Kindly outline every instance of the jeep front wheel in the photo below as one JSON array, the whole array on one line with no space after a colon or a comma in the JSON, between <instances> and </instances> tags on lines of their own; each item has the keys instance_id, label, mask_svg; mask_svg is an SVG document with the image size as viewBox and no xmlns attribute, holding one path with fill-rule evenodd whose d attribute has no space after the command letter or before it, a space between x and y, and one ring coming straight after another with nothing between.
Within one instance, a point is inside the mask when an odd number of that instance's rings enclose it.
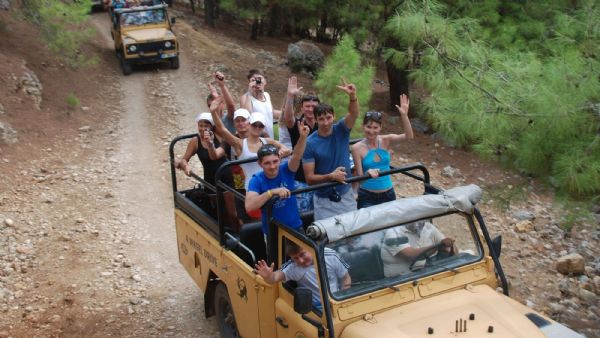
<instances>
[{"instance_id":1,"label":"jeep front wheel","mask_svg":"<svg viewBox=\"0 0 600 338\"><path fill-rule=\"evenodd\" d=\"M215 312L217 317L217 321L220 332L222 338L231 338L240 337L237 327L235 318L229 296L228 295L227 289L223 283L219 283L216 287L214 295Z\"/></svg>"},{"instance_id":2,"label":"jeep front wheel","mask_svg":"<svg viewBox=\"0 0 600 338\"><path fill-rule=\"evenodd\" d=\"M172 69L178 69L179 67L179 57L178 56L174 57L174 58L170 60L170 65Z\"/></svg>"},{"instance_id":3,"label":"jeep front wheel","mask_svg":"<svg viewBox=\"0 0 600 338\"><path fill-rule=\"evenodd\" d=\"M122 71L124 75L130 75L132 72L132 67L131 63L126 60L122 55L121 57L121 65Z\"/></svg>"}]
</instances>

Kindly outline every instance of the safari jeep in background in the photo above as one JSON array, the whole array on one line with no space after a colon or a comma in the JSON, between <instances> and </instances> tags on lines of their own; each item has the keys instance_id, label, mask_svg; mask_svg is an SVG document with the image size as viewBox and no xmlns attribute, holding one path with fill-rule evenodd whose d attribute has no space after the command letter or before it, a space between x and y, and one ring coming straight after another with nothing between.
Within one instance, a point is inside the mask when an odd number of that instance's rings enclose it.
<instances>
[{"instance_id":1,"label":"safari jeep in background","mask_svg":"<svg viewBox=\"0 0 600 338\"><path fill-rule=\"evenodd\" d=\"M275 198L270 200L266 209L269 223L268 246L264 241L260 222L237 226L224 207L228 194L243 200L244 196L219 180L228 167L253 160L227 162L218 171L216 186L212 186L193 173L194 183L180 189L174 165L175 149L184 149L177 143L195 136L187 135L174 139L170 146L171 166L179 260L204 294L206 317L216 315L222 337L382 337L397 338L422 337L583 337L568 328L508 297L508 285L499 261L501 238L491 239L482 216L475 206L481 197L482 190L474 185L459 187L443 191L431 185L427 169L420 164L394 168L379 175L400 175L400 179L423 187L423 195L408 197L314 222L312 214L302 215L306 235L270 219L270 210ZM399 273L384 268L384 247L404 238L389 238L388 231L403 231L417 222L424 222L437 229L447 238L453 238L455 249L452 254L444 254L437 246L412 259L406 270ZM292 282L269 284L253 271L254 264L261 258L279 268L287 261L285 247L289 240L312 254L320 291L320 310L312 305L311 291ZM330 290L324 256L325 249L334 249L348 265L352 282L350 288L343 290ZM296 193L339 184L325 183L291 192ZM349 179L350 183L370 178L362 176Z\"/></svg>"},{"instance_id":2,"label":"safari jeep in background","mask_svg":"<svg viewBox=\"0 0 600 338\"><path fill-rule=\"evenodd\" d=\"M153 63L164 62L169 64L173 69L179 68L179 50L177 38L172 30L172 26L175 22L174 18L169 21L167 10L167 5L163 3L158 5L123 8L117 8L109 7L108 11L111 18L111 34L113 38L116 54L119 59L123 74L128 75L132 73L132 65L140 63Z\"/></svg>"}]
</instances>

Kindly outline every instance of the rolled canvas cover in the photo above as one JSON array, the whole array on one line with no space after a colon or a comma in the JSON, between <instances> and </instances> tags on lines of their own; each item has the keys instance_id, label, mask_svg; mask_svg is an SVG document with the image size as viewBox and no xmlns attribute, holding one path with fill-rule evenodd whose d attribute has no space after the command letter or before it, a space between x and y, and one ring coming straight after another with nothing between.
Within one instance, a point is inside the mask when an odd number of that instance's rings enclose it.
<instances>
[{"instance_id":1,"label":"rolled canvas cover","mask_svg":"<svg viewBox=\"0 0 600 338\"><path fill-rule=\"evenodd\" d=\"M457 187L444 191L439 194L432 194L405 198L350 212L313 222L307 230L308 236L314 239L323 239L326 235L331 242L351 236L382 229L393 225L405 223L419 219L431 217L454 211L464 212L469 214L473 212L475 204L481 199L482 189L476 185L470 185Z\"/></svg>"}]
</instances>

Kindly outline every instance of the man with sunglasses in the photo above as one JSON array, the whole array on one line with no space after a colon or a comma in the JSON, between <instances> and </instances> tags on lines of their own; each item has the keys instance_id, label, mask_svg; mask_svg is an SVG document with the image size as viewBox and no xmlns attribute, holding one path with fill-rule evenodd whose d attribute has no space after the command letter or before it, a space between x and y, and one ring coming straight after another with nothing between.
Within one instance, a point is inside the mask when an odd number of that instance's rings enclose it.
<instances>
[{"instance_id":1,"label":"man with sunglasses","mask_svg":"<svg viewBox=\"0 0 600 338\"><path fill-rule=\"evenodd\" d=\"M306 125L299 126L300 132L300 137L289 161L282 162L278 148L270 144L266 144L260 147L257 153L258 159L258 165L264 170L254 174L250 180L246 195L245 204L246 210L248 213L261 208L274 196L279 196L279 199L273 204L272 215L278 221L294 229L300 229L302 225L296 202L296 196L289 193L296 188L294 178L304 151L309 130ZM262 229L264 234L268 234L268 221L266 217L266 212L262 212Z\"/></svg>"},{"instance_id":2,"label":"man with sunglasses","mask_svg":"<svg viewBox=\"0 0 600 338\"><path fill-rule=\"evenodd\" d=\"M308 137L306 148L302 159L304 172L307 183L311 185L336 181L344 184L333 187L316 190L314 200L314 219L318 220L330 217L356 209L356 201L350 185L346 184L345 179L351 175L349 144L350 132L354 125L359 114L359 108L355 85L343 81L343 85L336 87L349 95L349 103L348 114L336 123L334 111L330 105L321 103L314 108L314 113L318 126L318 131Z\"/></svg>"}]
</instances>

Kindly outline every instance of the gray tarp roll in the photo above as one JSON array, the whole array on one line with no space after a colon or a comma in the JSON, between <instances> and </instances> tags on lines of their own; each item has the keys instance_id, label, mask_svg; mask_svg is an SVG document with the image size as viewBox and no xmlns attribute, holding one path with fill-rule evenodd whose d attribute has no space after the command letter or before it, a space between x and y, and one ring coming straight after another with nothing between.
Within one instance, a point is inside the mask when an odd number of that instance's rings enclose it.
<instances>
[{"instance_id":1,"label":"gray tarp roll","mask_svg":"<svg viewBox=\"0 0 600 338\"><path fill-rule=\"evenodd\" d=\"M470 185L457 187L444 191L439 194L433 194L404 198L374 206L350 212L313 222L307 230L307 234L314 239L324 239L326 234L330 243L351 236L382 229L393 225L406 223L417 219L428 218L454 211L459 211L471 214L475 205L480 199L482 195L482 189L475 184Z\"/></svg>"}]
</instances>

